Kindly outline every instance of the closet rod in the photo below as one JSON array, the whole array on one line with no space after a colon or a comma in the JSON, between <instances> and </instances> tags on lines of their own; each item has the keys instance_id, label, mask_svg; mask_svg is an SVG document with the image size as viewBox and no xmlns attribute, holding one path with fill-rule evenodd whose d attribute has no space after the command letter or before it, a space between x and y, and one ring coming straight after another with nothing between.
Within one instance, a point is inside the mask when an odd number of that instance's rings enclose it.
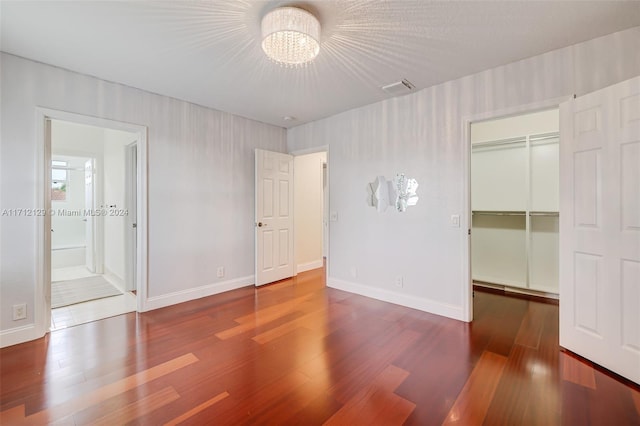
<instances>
[{"instance_id":1,"label":"closet rod","mask_svg":"<svg viewBox=\"0 0 640 426\"><path fill-rule=\"evenodd\" d=\"M530 212L529 215L532 216L544 216L557 217L559 216L559 212Z\"/></svg>"},{"instance_id":2,"label":"closet rod","mask_svg":"<svg viewBox=\"0 0 640 426\"><path fill-rule=\"evenodd\" d=\"M522 143L526 143L526 136L521 136L523 137L518 137L506 139L480 142L473 143L472 146L478 148L496 146L515 144ZM528 136L532 142L540 142L554 140L559 138L559 132L553 132L551 133L545 133Z\"/></svg>"},{"instance_id":3,"label":"closet rod","mask_svg":"<svg viewBox=\"0 0 640 426\"><path fill-rule=\"evenodd\" d=\"M472 214L475 215L481 215L502 216L525 216L526 213L523 211L511 211L513 212L507 211L473 211Z\"/></svg>"}]
</instances>

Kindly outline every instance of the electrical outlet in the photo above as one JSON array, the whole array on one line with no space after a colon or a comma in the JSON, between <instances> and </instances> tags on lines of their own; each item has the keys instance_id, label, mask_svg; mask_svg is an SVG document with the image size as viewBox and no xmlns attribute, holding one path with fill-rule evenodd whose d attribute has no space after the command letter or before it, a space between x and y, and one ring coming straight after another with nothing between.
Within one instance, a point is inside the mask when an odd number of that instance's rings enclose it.
<instances>
[{"instance_id":1,"label":"electrical outlet","mask_svg":"<svg viewBox=\"0 0 640 426\"><path fill-rule=\"evenodd\" d=\"M13 319L14 321L24 319L26 319L27 315L27 307L25 303L21 304L13 305Z\"/></svg>"},{"instance_id":2,"label":"electrical outlet","mask_svg":"<svg viewBox=\"0 0 640 426\"><path fill-rule=\"evenodd\" d=\"M395 285L400 288L404 287L403 286L403 277L401 276L397 276L395 281Z\"/></svg>"},{"instance_id":3,"label":"electrical outlet","mask_svg":"<svg viewBox=\"0 0 640 426\"><path fill-rule=\"evenodd\" d=\"M224 268L225 267L221 266L217 268L217 277L220 278L224 277Z\"/></svg>"},{"instance_id":4,"label":"electrical outlet","mask_svg":"<svg viewBox=\"0 0 640 426\"><path fill-rule=\"evenodd\" d=\"M335 211L331 211L330 214L330 221L333 222L337 222L338 220L338 213Z\"/></svg>"}]
</instances>

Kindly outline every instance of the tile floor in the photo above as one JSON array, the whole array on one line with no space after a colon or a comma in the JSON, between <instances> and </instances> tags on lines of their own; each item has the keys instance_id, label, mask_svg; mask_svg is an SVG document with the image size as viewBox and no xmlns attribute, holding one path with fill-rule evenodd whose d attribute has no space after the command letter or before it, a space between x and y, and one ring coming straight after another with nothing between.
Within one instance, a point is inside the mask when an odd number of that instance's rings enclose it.
<instances>
[{"instance_id":1,"label":"tile floor","mask_svg":"<svg viewBox=\"0 0 640 426\"><path fill-rule=\"evenodd\" d=\"M84 266L71 266L73 267L58 268L52 269L51 278L52 282L72 280L82 278L89 277L97 275L92 273Z\"/></svg>"},{"instance_id":2,"label":"tile floor","mask_svg":"<svg viewBox=\"0 0 640 426\"><path fill-rule=\"evenodd\" d=\"M119 296L115 296L72 305L55 309L52 309L51 324L51 331L86 323L114 316L136 311L136 296L129 292Z\"/></svg>"},{"instance_id":3,"label":"tile floor","mask_svg":"<svg viewBox=\"0 0 640 426\"><path fill-rule=\"evenodd\" d=\"M86 323L114 316L136 311L137 306L136 297L133 293L128 292L119 296L115 296L62 307L51 310L51 331ZM52 281L70 280L97 275L90 273L83 265L78 267L62 268L52 270Z\"/></svg>"}]
</instances>

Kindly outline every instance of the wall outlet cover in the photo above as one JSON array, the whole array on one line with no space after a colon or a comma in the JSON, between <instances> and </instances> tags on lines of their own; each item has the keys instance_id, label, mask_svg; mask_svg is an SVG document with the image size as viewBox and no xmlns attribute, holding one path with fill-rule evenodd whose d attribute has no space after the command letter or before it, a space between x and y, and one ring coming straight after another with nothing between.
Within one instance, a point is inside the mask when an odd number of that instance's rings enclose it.
<instances>
[{"instance_id":1,"label":"wall outlet cover","mask_svg":"<svg viewBox=\"0 0 640 426\"><path fill-rule=\"evenodd\" d=\"M397 278L396 276L395 284L397 287L402 288L403 286L403 278L402 276L398 276Z\"/></svg>"},{"instance_id":2,"label":"wall outlet cover","mask_svg":"<svg viewBox=\"0 0 640 426\"><path fill-rule=\"evenodd\" d=\"M27 309L26 304L16 304L18 305L13 305L13 314L12 318L14 321L24 319L26 319L27 315Z\"/></svg>"}]
</instances>

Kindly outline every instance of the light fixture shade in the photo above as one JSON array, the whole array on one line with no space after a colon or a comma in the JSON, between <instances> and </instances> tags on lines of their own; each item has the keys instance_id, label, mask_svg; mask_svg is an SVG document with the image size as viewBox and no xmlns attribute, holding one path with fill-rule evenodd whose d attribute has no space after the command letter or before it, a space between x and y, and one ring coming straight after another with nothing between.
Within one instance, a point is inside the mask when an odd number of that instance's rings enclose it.
<instances>
[{"instance_id":1,"label":"light fixture shade","mask_svg":"<svg viewBox=\"0 0 640 426\"><path fill-rule=\"evenodd\" d=\"M294 7L281 7L273 10L263 17L261 26L262 32L262 48L267 56L276 63L288 67L304 66L315 58L319 52L320 24L314 15L302 9Z\"/></svg>"}]
</instances>

